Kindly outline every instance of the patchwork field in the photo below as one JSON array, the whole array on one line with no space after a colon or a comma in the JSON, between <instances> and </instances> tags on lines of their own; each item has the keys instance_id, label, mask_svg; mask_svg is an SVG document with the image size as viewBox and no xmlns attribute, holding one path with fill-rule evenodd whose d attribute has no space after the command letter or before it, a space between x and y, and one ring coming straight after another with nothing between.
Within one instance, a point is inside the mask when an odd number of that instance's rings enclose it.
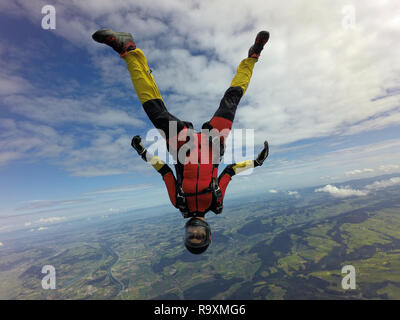
<instances>
[{"instance_id":1,"label":"patchwork field","mask_svg":"<svg viewBox=\"0 0 400 320\"><path fill-rule=\"evenodd\" d=\"M299 190L299 197L285 195L261 196L250 203L244 203L240 200L229 199L222 215L208 217L213 233L213 242L206 254L199 256L189 254L183 247L182 236L184 221L176 212L146 218L125 214L116 215L93 223L76 222L68 225L60 225L57 230L34 237L21 232L18 237L2 241L4 245L0 250L0 299L400 299L400 187L395 186L371 194L367 197L335 198L327 194L315 193L313 189ZM57 290L45 290L41 288L42 270L43 265L53 265L56 270ZM344 265L353 265L356 271L356 290L344 290L341 286L343 275L341 271Z\"/></svg>"}]
</instances>

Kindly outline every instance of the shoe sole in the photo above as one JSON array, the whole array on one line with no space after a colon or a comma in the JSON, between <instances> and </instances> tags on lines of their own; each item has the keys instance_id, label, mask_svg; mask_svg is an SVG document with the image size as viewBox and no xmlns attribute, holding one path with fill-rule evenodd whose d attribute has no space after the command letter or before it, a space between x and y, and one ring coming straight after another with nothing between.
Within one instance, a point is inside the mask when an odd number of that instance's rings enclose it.
<instances>
[{"instance_id":1,"label":"shoe sole","mask_svg":"<svg viewBox=\"0 0 400 320\"><path fill-rule=\"evenodd\" d=\"M100 43L105 43L105 41L108 36L112 36L115 32L111 29L101 29L97 31L92 35L93 40Z\"/></svg>"},{"instance_id":2,"label":"shoe sole","mask_svg":"<svg viewBox=\"0 0 400 320\"><path fill-rule=\"evenodd\" d=\"M105 28L106 29L101 29L95 32L92 36L93 40L100 43L106 43L106 39L111 36L112 37L122 36L131 37L133 41L133 37L130 33L126 32L116 32L111 29Z\"/></svg>"},{"instance_id":3,"label":"shoe sole","mask_svg":"<svg viewBox=\"0 0 400 320\"><path fill-rule=\"evenodd\" d=\"M270 36L268 31L260 31L257 35L255 40L255 44L260 44L265 45L268 41Z\"/></svg>"}]
</instances>

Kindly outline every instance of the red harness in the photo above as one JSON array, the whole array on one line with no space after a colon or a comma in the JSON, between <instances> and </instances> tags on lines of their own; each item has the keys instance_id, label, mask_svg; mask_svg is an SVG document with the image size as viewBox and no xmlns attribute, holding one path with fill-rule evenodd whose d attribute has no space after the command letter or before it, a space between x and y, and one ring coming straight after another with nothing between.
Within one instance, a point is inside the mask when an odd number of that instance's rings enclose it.
<instances>
[{"instance_id":1,"label":"red harness","mask_svg":"<svg viewBox=\"0 0 400 320\"><path fill-rule=\"evenodd\" d=\"M197 162L191 164L188 160L184 165L176 164L177 180L176 205L180 210L182 214L185 218L201 215L202 216L210 210L217 214L221 213L223 206L223 195L218 184L218 163L212 163L213 155L213 143L203 133L195 133L194 145L187 157L193 156L197 157ZM203 154L201 151L201 146L208 146L208 153ZM207 141L203 140L207 138Z\"/></svg>"}]
</instances>

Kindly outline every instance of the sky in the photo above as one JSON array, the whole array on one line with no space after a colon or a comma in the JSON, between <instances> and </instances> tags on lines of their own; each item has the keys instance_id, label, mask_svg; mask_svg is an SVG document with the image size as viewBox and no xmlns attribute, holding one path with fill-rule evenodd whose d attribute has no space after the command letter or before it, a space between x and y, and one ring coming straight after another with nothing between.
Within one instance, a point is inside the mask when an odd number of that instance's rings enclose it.
<instances>
[{"instance_id":1,"label":"sky","mask_svg":"<svg viewBox=\"0 0 400 320\"><path fill-rule=\"evenodd\" d=\"M244 58L258 31L269 30L271 37L255 67L250 85L237 110L234 129L254 130L256 154L266 138L270 143L270 155L263 166L246 175L236 177L229 187L226 202L238 195L283 192L298 196L296 189L306 186L323 185L318 191L338 195L368 196L368 190L339 190L335 183L351 179L400 172L400 43L400 7L395 0L341 1L228 1L165 1L91 0L69 1L9 0L0 2L0 201L0 233L22 227L45 231L51 224L88 216L98 216L161 205L170 211L168 196L159 174L141 160L130 146L131 137L140 133L144 138L152 126L146 116L134 91L124 63L112 49L91 40L92 33L103 27L132 33L136 43L144 52L167 107L171 113L194 124L196 130L214 113L240 62ZM42 29L42 7L51 4L55 9L56 29ZM380 188L400 181L378 181Z\"/></svg>"}]
</instances>

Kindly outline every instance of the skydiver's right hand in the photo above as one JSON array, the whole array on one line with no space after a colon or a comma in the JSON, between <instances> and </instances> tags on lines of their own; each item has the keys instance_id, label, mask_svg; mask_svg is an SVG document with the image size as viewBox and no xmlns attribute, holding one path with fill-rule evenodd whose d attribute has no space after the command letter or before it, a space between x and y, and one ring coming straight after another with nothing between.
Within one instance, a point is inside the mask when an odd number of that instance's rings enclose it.
<instances>
[{"instance_id":1,"label":"skydiver's right hand","mask_svg":"<svg viewBox=\"0 0 400 320\"><path fill-rule=\"evenodd\" d=\"M269 153L269 145L267 140L265 141L264 142L264 148L258 155L257 159L255 161L256 165L261 166L267 157L268 157Z\"/></svg>"},{"instance_id":2,"label":"skydiver's right hand","mask_svg":"<svg viewBox=\"0 0 400 320\"><path fill-rule=\"evenodd\" d=\"M142 144L141 141L141 137L138 135L137 135L133 137L131 142L131 146L137 151L139 155L142 155L146 150Z\"/></svg>"}]
</instances>

